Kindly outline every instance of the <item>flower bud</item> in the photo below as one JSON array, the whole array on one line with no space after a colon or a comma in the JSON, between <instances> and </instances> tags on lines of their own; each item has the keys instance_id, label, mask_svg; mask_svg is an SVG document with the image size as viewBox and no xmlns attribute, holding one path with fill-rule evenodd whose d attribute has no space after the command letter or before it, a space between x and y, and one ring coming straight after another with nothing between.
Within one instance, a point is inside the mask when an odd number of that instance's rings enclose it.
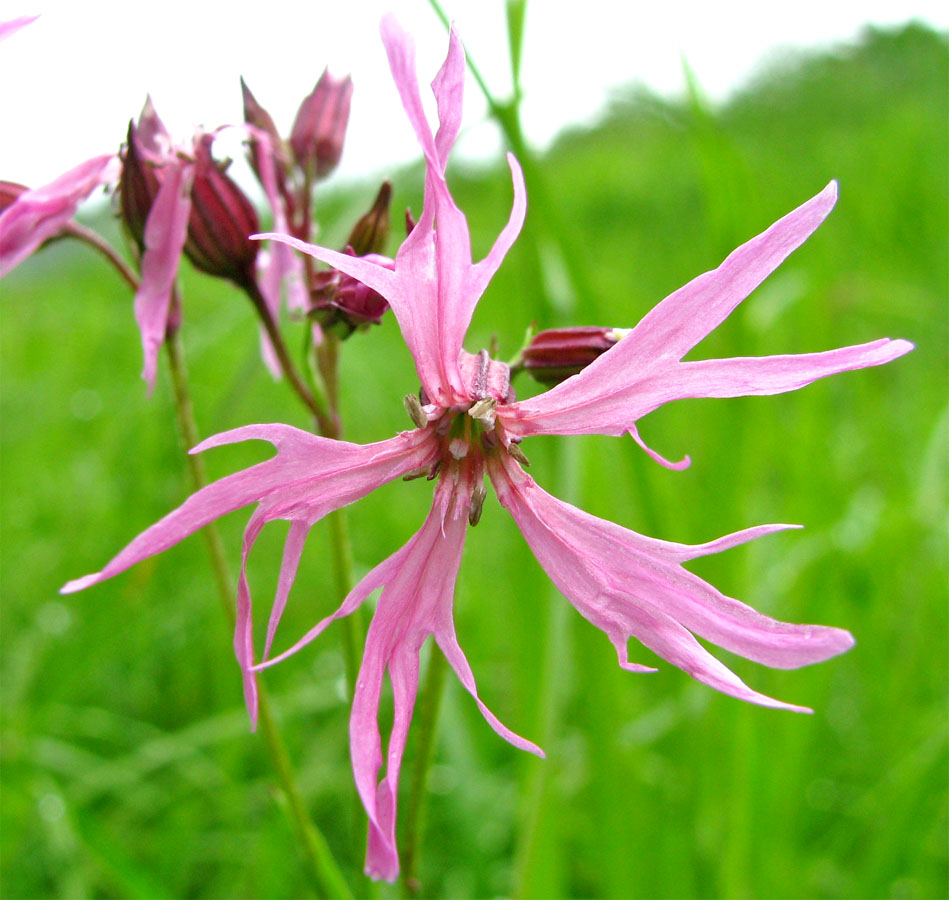
<instances>
[{"instance_id":1,"label":"flower bud","mask_svg":"<svg viewBox=\"0 0 949 900\"><path fill-rule=\"evenodd\" d=\"M338 324L342 325L343 337L347 337L358 328L381 323L382 317L389 306L387 300L375 291L356 279L336 269L329 269L315 273L312 294L313 299L312 312L324 329L329 329ZM367 254L363 258L390 268L395 264L391 259L375 254ZM351 247L347 246L345 253L356 256Z\"/></svg>"},{"instance_id":2,"label":"flower bud","mask_svg":"<svg viewBox=\"0 0 949 900\"><path fill-rule=\"evenodd\" d=\"M139 131L134 122L130 120L127 135L127 142L122 152L122 172L119 183L119 205L121 219L132 238L138 245L141 251L144 247L144 237L146 221L159 188L159 181L153 164L147 159Z\"/></svg>"},{"instance_id":3,"label":"flower bud","mask_svg":"<svg viewBox=\"0 0 949 900\"><path fill-rule=\"evenodd\" d=\"M544 330L536 334L522 354L522 367L536 380L545 384L556 384L576 374L613 346L626 334L628 330L597 327L576 327L572 328Z\"/></svg>"},{"instance_id":4,"label":"flower bud","mask_svg":"<svg viewBox=\"0 0 949 900\"><path fill-rule=\"evenodd\" d=\"M358 257L370 254L380 254L385 248L389 231L389 208L392 192L391 183L384 181L370 210L359 219L349 236L348 245Z\"/></svg>"},{"instance_id":5,"label":"flower bud","mask_svg":"<svg viewBox=\"0 0 949 900\"><path fill-rule=\"evenodd\" d=\"M356 279L335 269L320 271L314 276L311 295L313 315L324 328L331 328L338 323L342 326L343 337L347 337L358 328L381 323L382 316L389 307L385 298ZM351 233L344 252L390 268L394 265L392 260L379 254L385 247L389 229L389 207L392 191L390 182L384 181L369 211L358 220Z\"/></svg>"},{"instance_id":6,"label":"flower bud","mask_svg":"<svg viewBox=\"0 0 949 900\"><path fill-rule=\"evenodd\" d=\"M350 109L353 86L351 78L335 79L325 70L311 93L302 102L292 128L290 143L297 163L305 172L312 171L317 178L325 177L337 166L341 155Z\"/></svg>"},{"instance_id":7,"label":"flower bud","mask_svg":"<svg viewBox=\"0 0 949 900\"><path fill-rule=\"evenodd\" d=\"M0 213L13 204L18 198L22 194L29 190L26 186L18 183L4 181L0 180Z\"/></svg>"},{"instance_id":8,"label":"flower bud","mask_svg":"<svg viewBox=\"0 0 949 900\"><path fill-rule=\"evenodd\" d=\"M248 236L261 230L255 209L235 182L228 177L210 154L214 136L209 133L200 136L195 145L195 172L191 198L192 205L184 251L196 268L211 275L230 279L242 287L254 283L254 267L259 245Z\"/></svg>"},{"instance_id":9,"label":"flower bud","mask_svg":"<svg viewBox=\"0 0 949 900\"><path fill-rule=\"evenodd\" d=\"M252 127L249 142L250 151L249 162L262 185L264 181L261 175L261 168L264 154L270 154L275 162L274 169L277 181L277 188L282 195L286 195L286 179L289 169L289 161L286 154L285 146L270 115L265 108L260 105L243 79L240 79L243 101L244 121ZM254 136L254 130L268 136L268 143Z\"/></svg>"}]
</instances>

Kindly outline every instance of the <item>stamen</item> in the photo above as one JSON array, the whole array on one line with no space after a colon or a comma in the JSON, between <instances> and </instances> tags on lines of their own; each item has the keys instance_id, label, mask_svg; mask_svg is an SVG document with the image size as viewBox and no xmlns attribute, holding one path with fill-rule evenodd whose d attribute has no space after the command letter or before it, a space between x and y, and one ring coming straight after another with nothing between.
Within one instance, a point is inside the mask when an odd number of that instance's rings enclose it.
<instances>
[{"instance_id":1,"label":"stamen","mask_svg":"<svg viewBox=\"0 0 949 900\"><path fill-rule=\"evenodd\" d=\"M483 506L487 493L486 489L482 483L473 489L468 515L469 524L473 527L477 525L480 520L483 510Z\"/></svg>"},{"instance_id":2,"label":"stamen","mask_svg":"<svg viewBox=\"0 0 949 900\"><path fill-rule=\"evenodd\" d=\"M431 466L426 466L414 469L402 476L402 481L411 481L423 477L430 477L431 471Z\"/></svg>"},{"instance_id":3,"label":"stamen","mask_svg":"<svg viewBox=\"0 0 949 900\"><path fill-rule=\"evenodd\" d=\"M526 456L517 444L512 442L512 443L508 445L507 450L510 456L524 466L529 467L530 463Z\"/></svg>"},{"instance_id":4,"label":"stamen","mask_svg":"<svg viewBox=\"0 0 949 900\"><path fill-rule=\"evenodd\" d=\"M405 396L403 401L405 409L413 423L420 429L428 426L428 419L423 410L422 405L418 397L412 394Z\"/></svg>"},{"instance_id":5,"label":"stamen","mask_svg":"<svg viewBox=\"0 0 949 900\"><path fill-rule=\"evenodd\" d=\"M468 415L472 418L482 423L488 429L493 429L495 422L495 416L494 411L497 405L497 400L492 397L487 397L478 401L471 406L468 411Z\"/></svg>"},{"instance_id":6,"label":"stamen","mask_svg":"<svg viewBox=\"0 0 949 900\"><path fill-rule=\"evenodd\" d=\"M456 459L462 459L467 455L470 447L469 443L465 438L453 438L448 448L451 455Z\"/></svg>"}]
</instances>

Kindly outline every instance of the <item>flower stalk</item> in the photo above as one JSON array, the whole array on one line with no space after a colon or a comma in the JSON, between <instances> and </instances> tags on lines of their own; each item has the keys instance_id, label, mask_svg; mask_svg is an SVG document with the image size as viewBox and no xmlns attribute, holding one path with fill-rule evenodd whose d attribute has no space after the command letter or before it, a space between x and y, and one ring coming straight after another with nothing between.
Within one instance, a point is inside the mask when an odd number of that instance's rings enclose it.
<instances>
[{"instance_id":1,"label":"flower stalk","mask_svg":"<svg viewBox=\"0 0 949 900\"><path fill-rule=\"evenodd\" d=\"M446 661L438 647L431 643L426 678L419 704L418 742L411 776L408 805L406 813L402 844L400 881L402 897L406 900L413 900L420 895L421 885L418 874L419 858L424 829L424 802L427 792L428 776L433 759L438 717L445 683Z\"/></svg>"},{"instance_id":2,"label":"flower stalk","mask_svg":"<svg viewBox=\"0 0 949 900\"><path fill-rule=\"evenodd\" d=\"M352 898L352 893L337 864L324 837L309 817L266 691L261 684L258 698L260 731L285 798L294 830L310 876L319 887L322 895L333 898ZM189 389L182 341L179 329L171 329L165 339L172 382L177 423L185 449L192 448L200 442ZM236 620L233 603L234 592L222 540L214 522L203 530L222 609L232 628ZM203 459L198 454L185 453L193 490L197 491L208 484Z\"/></svg>"},{"instance_id":3,"label":"flower stalk","mask_svg":"<svg viewBox=\"0 0 949 900\"><path fill-rule=\"evenodd\" d=\"M325 387L328 410L325 429L320 425L320 434L339 441L342 437L342 422L339 412L339 353L340 339L335 333L326 331L321 345L315 351L318 370ZM355 583L352 548L349 533L347 512L344 507L329 514L331 560L338 597L340 601L347 596ZM341 637L345 662L348 700L353 698L364 636L360 616L347 616L341 623Z\"/></svg>"},{"instance_id":4,"label":"flower stalk","mask_svg":"<svg viewBox=\"0 0 949 900\"><path fill-rule=\"evenodd\" d=\"M325 434L333 428L332 422L323 406L318 402L313 393L300 376L292 361L278 326L256 282L251 281L244 287L254 306L270 340L282 370L293 390L301 401L314 416L321 434Z\"/></svg>"}]
</instances>

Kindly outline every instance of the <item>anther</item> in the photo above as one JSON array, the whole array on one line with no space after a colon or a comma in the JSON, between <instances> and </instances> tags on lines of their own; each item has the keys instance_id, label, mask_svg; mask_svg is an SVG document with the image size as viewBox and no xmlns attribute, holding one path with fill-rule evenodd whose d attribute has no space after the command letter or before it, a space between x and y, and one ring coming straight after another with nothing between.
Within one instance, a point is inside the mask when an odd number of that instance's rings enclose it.
<instances>
[{"instance_id":1,"label":"anther","mask_svg":"<svg viewBox=\"0 0 949 900\"><path fill-rule=\"evenodd\" d=\"M529 467L530 463L528 459L518 445L512 442L507 448L509 455L524 466Z\"/></svg>"},{"instance_id":2,"label":"anther","mask_svg":"<svg viewBox=\"0 0 949 900\"><path fill-rule=\"evenodd\" d=\"M475 402L468 410L468 415L472 418L482 423L486 428L494 428L495 418L494 411L498 401L492 397L488 397Z\"/></svg>"},{"instance_id":3,"label":"anther","mask_svg":"<svg viewBox=\"0 0 949 900\"><path fill-rule=\"evenodd\" d=\"M476 526L480 520L487 491L483 484L475 487L472 493L468 515L468 521L471 526Z\"/></svg>"},{"instance_id":4,"label":"anther","mask_svg":"<svg viewBox=\"0 0 949 900\"><path fill-rule=\"evenodd\" d=\"M419 398L412 394L404 396L404 406L410 418L418 428L425 428L428 424L428 419L423 410Z\"/></svg>"},{"instance_id":5,"label":"anther","mask_svg":"<svg viewBox=\"0 0 949 900\"><path fill-rule=\"evenodd\" d=\"M426 466L414 469L401 476L403 481L411 481L423 477L429 477L431 473L431 466Z\"/></svg>"},{"instance_id":6,"label":"anther","mask_svg":"<svg viewBox=\"0 0 949 900\"><path fill-rule=\"evenodd\" d=\"M451 455L456 459L462 459L468 454L469 448L469 442L463 438L454 438L450 443L448 448Z\"/></svg>"}]
</instances>

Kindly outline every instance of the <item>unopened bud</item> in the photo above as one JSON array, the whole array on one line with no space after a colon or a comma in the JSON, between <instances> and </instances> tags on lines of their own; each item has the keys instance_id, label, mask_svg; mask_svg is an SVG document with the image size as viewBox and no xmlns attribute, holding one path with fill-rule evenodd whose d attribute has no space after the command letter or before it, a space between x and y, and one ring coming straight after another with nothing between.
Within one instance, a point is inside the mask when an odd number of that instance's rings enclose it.
<instances>
[{"instance_id":1,"label":"unopened bud","mask_svg":"<svg viewBox=\"0 0 949 900\"><path fill-rule=\"evenodd\" d=\"M280 193L285 193L285 179L289 168L289 164L282 140L270 114L256 99L242 77L240 80L243 100L244 121L252 127L249 143L250 149L250 163L259 180L263 183L261 168L265 154L270 154L276 164L274 168ZM253 135L253 129L266 135L270 140L265 142Z\"/></svg>"},{"instance_id":2,"label":"unopened bud","mask_svg":"<svg viewBox=\"0 0 949 900\"><path fill-rule=\"evenodd\" d=\"M619 341L627 330L596 327L576 327L572 328L546 330L536 334L522 354L523 368L537 381L547 384L556 384L578 373Z\"/></svg>"},{"instance_id":3,"label":"unopened bud","mask_svg":"<svg viewBox=\"0 0 949 900\"><path fill-rule=\"evenodd\" d=\"M304 171L313 170L317 178L325 177L337 166L341 155L350 109L353 86L351 78L335 79L325 70L311 93L303 101L299 109L291 131L290 142L297 163Z\"/></svg>"},{"instance_id":4,"label":"unopened bud","mask_svg":"<svg viewBox=\"0 0 949 900\"><path fill-rule=\"evenodd\" d=\"M385 249L389 232L389 209L393 187L388 181L384 181L369 211L358 220L351 233L347 242L356 256L364 256L368 254L381 254Z\"/></svg>"},{"instance_id":5,"label":"unopened bud","mask_svg":"<svg viewBox=\"0 0 949 900\"><path fill-rule=\"evenodd\" d=\"M254 207L234 181L225 174L212 157L211 148L214 138L210 133L200 137L195 147L195 173L192 191L192 205L184 251L196 268L209 274L230 279L239 285L246 286L254 282L254 266L259 246L258 242L249 240L250 235L260 230L259 221Z\"/></svg>"},{"instance_id":6,"label":"unopened bud","mask_svg":"<svg viewBox=\"0 0 949 900\"><path fill-rule=\"evenodd\" d=\"M139 127L130 120L127 135L127 141L122 153L122 172L119 183L119 208L122 221L131 236L141 251L144 247L144 237L147 218L159 189L159 181L153 164L147 159Z\"/></svg>"},{"instance_id":7,"label":"unopened bud","mask_svg":"<svg viewBox=\"0 0 949 900\"><path fill-rule=\"evenodd\" d=\"M0 181L0 213L10 206L24 193L29 190L26 186L18 183L4 181Z\"/></svg>"},{"instance_id":8,"label":"unopened bud","mask_svg":"<svg viewBox=\"0 0 949 900\"><path fill-rule=\"evenodd\" d=\"M351 276L336 269L329 269L314 273L311 294L312 302L311 313L325 331L339 326L341 338L349 337L356 329L373 324L381 324L383 314L389 307L388 301L377 292ZM391 259L370 253L364 259L391 268L393 264ZM345 249L348 255L355 256L350 246Z\"/></svg>"}]
</instances>

